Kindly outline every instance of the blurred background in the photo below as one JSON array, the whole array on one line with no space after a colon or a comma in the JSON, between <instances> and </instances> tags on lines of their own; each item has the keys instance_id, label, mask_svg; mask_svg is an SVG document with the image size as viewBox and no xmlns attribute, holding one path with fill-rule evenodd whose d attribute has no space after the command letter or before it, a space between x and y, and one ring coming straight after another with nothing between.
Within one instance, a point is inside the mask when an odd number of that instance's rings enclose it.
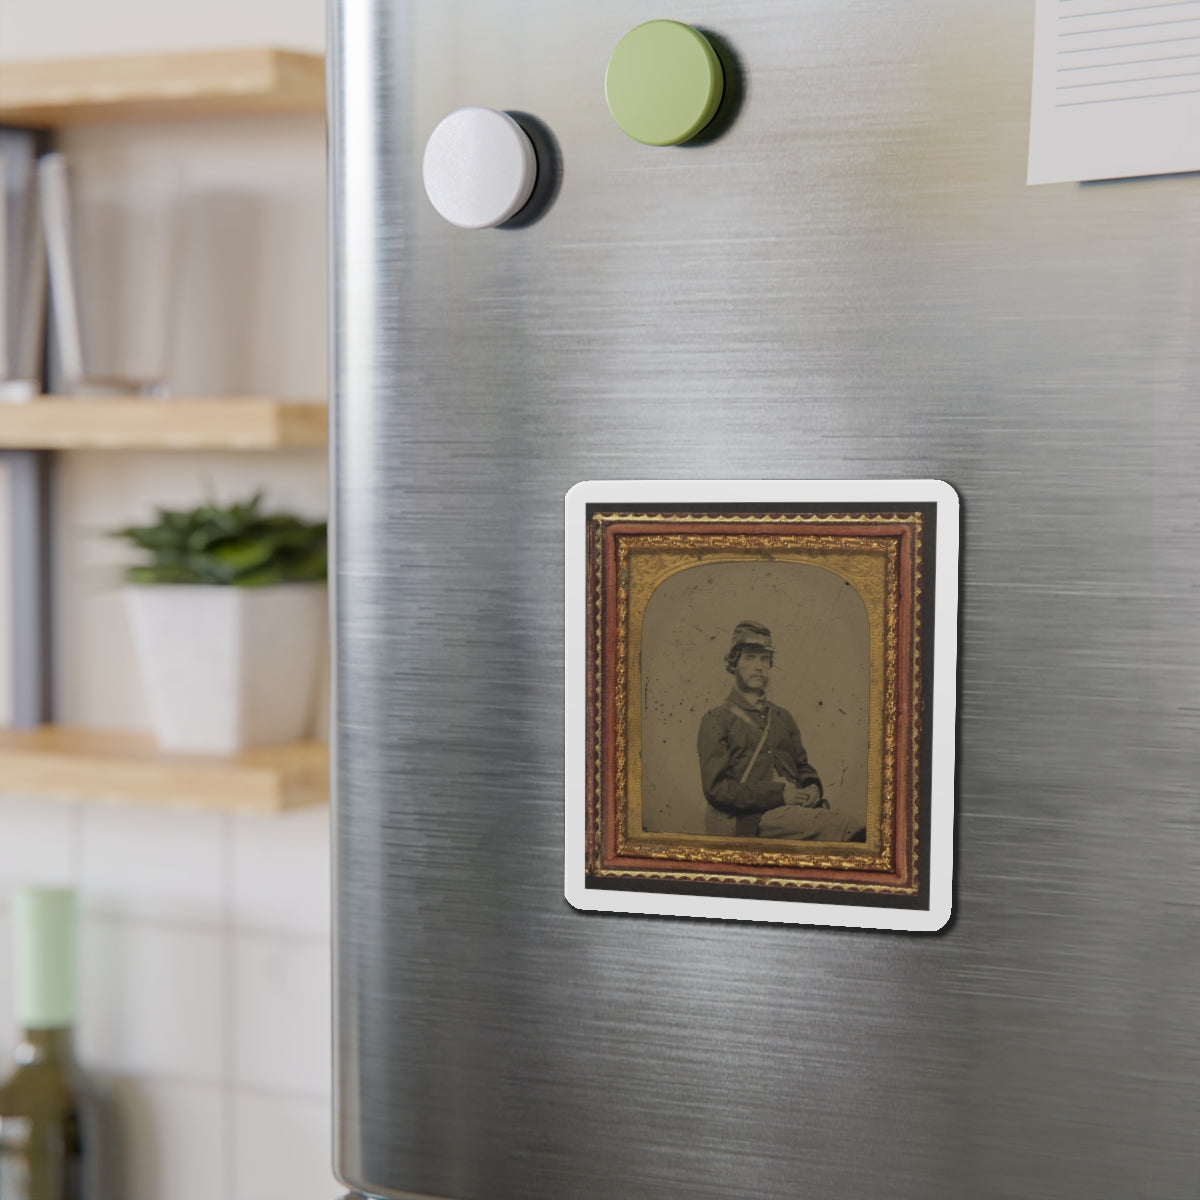
<instances>
[{"instance_id":1,"label":"blurred background","mask_svg":"<svg viewBox=\"0 0 1200 1200\"><path fill-rule=\"evenodd\" d=\"M120 1195L128 1200L323 1200L341 1194L330 1173L328 808L319 803L271 816L146 804L75 802L14 791L0 770L0 1048L7 1060L16 1036L10 984L12 888L26 883L76 886L82 905L79 1057L114 1100L120 1143ZM160 328L170 387L179 396L257 395L320 401L326 395L324 119L319 113L83 124L59 131L55 145L80 169L150 194L167 176L176 194L171 304L147 293L145 320ZM70 726L145 732L149 719L119 588L118 567L131 561L130 550L101 532L150 519L156 505L185 508L212 497L226 502L264 489L269 505L317 518L326 514L326 454L321 447L269 452L68 451L57 454L53 501L53 610L55 719ZM0 30L0 72L23 60L269 46L321 54L324 42L323 0L215 0L179 6L155 0L6 0ZM11 720L10 579L0 579L0 725ZM8 572L8 474L0 464L0 572ZM86 285L105 290L102 261Z\"/></svg>"}]
</instances>

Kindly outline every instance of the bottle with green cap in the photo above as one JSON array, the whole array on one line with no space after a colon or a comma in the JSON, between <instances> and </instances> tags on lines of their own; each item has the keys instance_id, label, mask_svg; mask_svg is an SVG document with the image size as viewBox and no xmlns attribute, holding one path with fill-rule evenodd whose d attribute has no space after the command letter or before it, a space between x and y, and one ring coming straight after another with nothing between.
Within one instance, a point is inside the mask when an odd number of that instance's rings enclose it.
<instances>
[{"instance_id":1,"label":"bottle with green cap","mask_svg":"<svg viewBox=\"0 0 1200 1200\"><path fill-rule=\"evenodd\" d=\"M0 1200L94 1200L88 1152L85 1086L74 1060L72 1032L76 1013L76 896L70 889L26 888L13 893L12 908L15 961L16 1013L21 1032L15 1052L15 1070L0 1089Z\"/></svg>"}]
</instances>

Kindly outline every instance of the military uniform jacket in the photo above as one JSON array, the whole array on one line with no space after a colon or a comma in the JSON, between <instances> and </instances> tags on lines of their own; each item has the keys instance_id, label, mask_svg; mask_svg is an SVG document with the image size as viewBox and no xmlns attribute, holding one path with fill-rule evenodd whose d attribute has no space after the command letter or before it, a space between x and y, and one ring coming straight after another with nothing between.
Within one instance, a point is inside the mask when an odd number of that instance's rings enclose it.
<instances>
[{"instance_id":1,"label":"military uniform jacket","mask_svg":"<svg viewBox=\"0 0 1200 1200\"><path fill-rule=\"evenodd\" d=\"M764 699L754 706L734 688L723 704L710 711L702 718L697 741L704 795L709 803L722 812L740 815L767 811L784 804L782 777L802 788L814 783L821 789L820 777L809 763L797 724L786 710ZM771 720L768 736L743 783L742 778L767 725L768 712Z\"/></svg>"}]
</instances>

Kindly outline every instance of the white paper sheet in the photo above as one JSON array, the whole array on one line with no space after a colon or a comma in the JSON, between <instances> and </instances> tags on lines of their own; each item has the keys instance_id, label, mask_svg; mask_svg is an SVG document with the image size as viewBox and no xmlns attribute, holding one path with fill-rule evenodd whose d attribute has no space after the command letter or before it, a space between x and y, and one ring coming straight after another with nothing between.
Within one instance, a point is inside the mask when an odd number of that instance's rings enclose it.
<instances>
[{"instance_id":1,"label":"white paper sheet","mask_svg":"<svg viewBox=\"0 0 1200 1200\"><path fill-rule=\"evenodd\" d=\"M1200 170L1200 0L1037 0L1028 184L1117 178Z\"/></svg>"}]
</instances>

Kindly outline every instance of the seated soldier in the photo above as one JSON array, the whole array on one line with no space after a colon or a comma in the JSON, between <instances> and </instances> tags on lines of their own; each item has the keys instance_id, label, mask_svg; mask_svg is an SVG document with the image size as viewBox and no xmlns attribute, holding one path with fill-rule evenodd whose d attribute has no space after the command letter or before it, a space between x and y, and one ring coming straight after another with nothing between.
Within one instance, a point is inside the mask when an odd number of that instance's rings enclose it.
<instances>
[{"instance_id":1,"label":"seated soldier","mask_svg":"<svg viewBox=\"0 0 1200 1200\"><path fill-rule=\"evenodd\" d=\"M727 671L734 676L734 686L725 701L702 718L697 739L703 790L707 803L706 830L709 834L844 842L865 841L864 822L832 808L825 796L819 776L809 762L796 724L790 713L769 701L765 695L774 662L774 648L770 630L755 621L742 621L734 629L731 647L725 659Z\"/></svg>"}]
</instances>

